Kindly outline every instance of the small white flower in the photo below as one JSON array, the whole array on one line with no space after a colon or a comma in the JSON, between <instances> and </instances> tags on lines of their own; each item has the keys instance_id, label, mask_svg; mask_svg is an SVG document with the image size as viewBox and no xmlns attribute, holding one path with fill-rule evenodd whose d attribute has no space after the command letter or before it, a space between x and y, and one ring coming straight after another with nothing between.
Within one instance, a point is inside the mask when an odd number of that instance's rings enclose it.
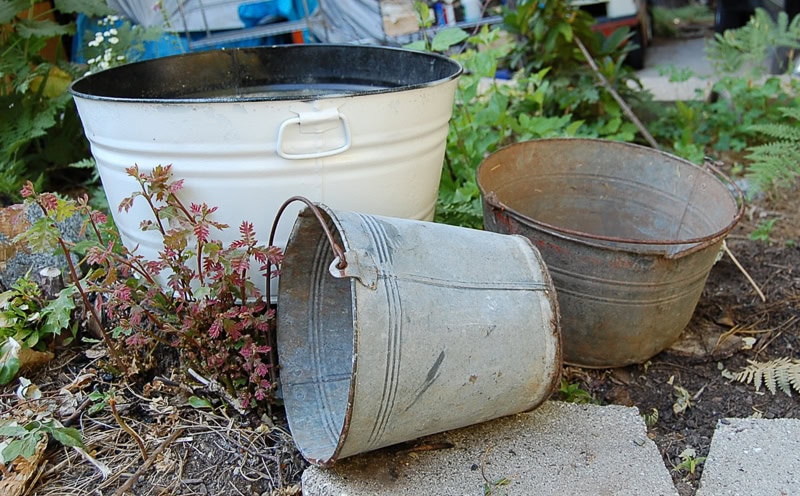
<instances>
[{"instance_id":1,"label":"small white flower","mask_svg":"<svg viewBox=\"0 0 800 496\"><path fill-rule=\"evenodd\" d=\"M119 35L118 34L118 30L115 28L110 28L108 32L113 36Z\"/></svg>"},{"instance_id":2,"label":"small white flower","mask_svg":"<svg viewBox=\"0 0 800 496\"><path fill-rule=\"evenodd\" d=\"M113 36L108 39L108 42L113 45L119 43L119 38L115 37L117 36Z\"/></svg>"}]
</instances>

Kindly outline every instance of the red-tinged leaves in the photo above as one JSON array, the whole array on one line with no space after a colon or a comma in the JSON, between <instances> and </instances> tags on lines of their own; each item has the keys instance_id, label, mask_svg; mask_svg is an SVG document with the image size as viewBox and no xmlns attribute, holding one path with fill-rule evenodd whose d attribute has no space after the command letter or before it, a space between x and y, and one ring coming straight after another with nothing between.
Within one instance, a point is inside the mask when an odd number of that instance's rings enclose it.
<instances>
[{"instance_id":1,"label":"red-tinged leaves","mask_svg":"<svg viewBox=\"0 0 800 496\"><path fill-rule=\"evenodd\" d=\"M209 336L215 339L218 338L223 328L221 323L219 320L215 320L209 329L208 334L209 332Z\"/></svg>"},{"instance_id":2,"label":"red-tinged leaves","mask_svg":"<svg viewBox=\"0 0 800 496\"><path fill-rule=\"evenodd\" d=\"M58 207L58 199L56 195L52 193L42 193L38 199L40 204L48 214L55 213Z\"/></svg>"},{"instance_id":3,"label":"red-tinged leaves","mask_svg":"<svg viewBox=\"0 0 800 496\"><path fill-rule=\"evenodd\" d=\"M226 244L211 238L229 227L214 219L218 209L201 202L183 204L178 196L184 185L183 181L173 179L171 166L159 166L144 171L135 165L125 170L136 182L139 188L119 204L119 211L128 212L135 206L153 214L140 225L142 229L160 234L163 247L155 260L145 260L141 254L125 250L104 215L91 209L87 198L63 200L50 193L37 194L32 184L26 184L23 192L30 202L37 202L46 215L24 235L25 240L33 244L57 246L60 234L55 228L54 219L75 213L81 214L96 232L90 244L80 248L86 252L84 262L90 266L89 274L81 281L85 290L102 294L92 300L101 305L97 308L111 323L109 333L128 363L137 367L147 366L158 346L174 346L185 363L200 368L199 372L208 377L227 377L233 385L228 392L239 399L242 405L254 405L254 401L268 400L272 396L270 343L274 313L252 280L247 277L252 261L264 268L281 262L282 254L278 248L259 245L253 223L247 221L240 223L238 239Z\"/></svg>"},{"instance_id":4,"label":"red-tinged leaves","mask_svg":"<svg viewBox=\"0 0 800 496\"><path fill-rule=\"evenodd\" d=\"M120 203L118 207L118 212L128 212L133 205L135 197L139 196L141 193L134 193L132 196L124 198Z\"/></svg>"},{"instance_id":5,"label":"red-tinged leaves","mask_svg":"<svg viewBox=\"0 0 800 496\"><path fill-rule=\"evenodd\" d=\"M20 192L21 196L24 198L28 198L34 196L35 196L35 190L34 186L32 182L28 180L23 187Z\"/></svg>"},{"instance_id":6,"label":"red-tinged leaves","mask_svg":"<svg viewBox=\"0 0 800 496\"><path fill-rule=\"evenodd\" d=\"M89 215L91 220L94 224L101 225L106 223L108 219L106 214L102 212L96 210L92 210Z\"/></svg>"},{"instance_id":7,"label":"red-tinged leaves","mask_svg":"<svg viewBox=\"0 0 800 496\"><path fill-rule=\"evenodd\" d=\"M125 168L125 171L128 176L139 179L143 179L143 177L141 177L139 172L138 165L136 165L129 167Z\"/></svg>"},{"instance_id":8,"label":"red-tinged leaves","mask_svg":"<svg viewBox=\"0 0 800 496\"><path fill-rule=\"evenodd\" d=\"M256 236L253 224L247 221L243 221L239 227L239 231L241 235L241 239L246 242L248 246L252 246L255 244L255 240Z\"/></svg>"},{"instance_id":9,"label":"red-tinged leaves","mask_svg":"<svg viewBox=\"0 0 800 496\"><path fill-rule=\"evenodd\" d=\"M249 268L249 257L245 254L240 256L236 257L231 260L231 266L232 270L239 274L245 273Z\"/></svg>"},{"instance_id":10,"label":"red-tinged leaves","mask_svg":"<svg viewBox=\"0 0 800 496\"><path fill-rule=\"evenodd\" d=\"M184 184L184 180L180 179L173 182L173 183L169 184L167 189L171 193L175 194L176 193L182 189Z\"/></svg>"},{"instance_id":11,"label":"red-tinged leaves","mask_svg":"<svg viewBox=\"0 0 800 496\"><path fill-rule=\"evenodd\" d=\"M203 223L199 223L194 226L193 231L196 238L199 243L207 243L209 239L209 228L207 224Z\"/></svg>"}]
</instances>

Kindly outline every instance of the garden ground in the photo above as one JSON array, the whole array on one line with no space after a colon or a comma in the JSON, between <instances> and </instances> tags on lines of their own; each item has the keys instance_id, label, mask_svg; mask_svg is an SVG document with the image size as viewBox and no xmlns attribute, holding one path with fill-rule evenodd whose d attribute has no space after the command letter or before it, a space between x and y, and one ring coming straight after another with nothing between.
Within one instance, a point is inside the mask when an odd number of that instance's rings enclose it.
<instances>
[{"instance_id":1,"label":"garden ground","mask_svg":"<svg viewBox=\"0 0 800 496\"><path fill-rule=\"evenodd\" d=\"M123 384L99 367L104 357L87 348L62 351L58 358L35 373L25 374L43 392L40 400L19 402L12 387L6 387L1 396L3 413L50 412L65 425L81 428L87 452L98 464L99 468L78 452L50 442L27 467L17 466L0 484L3 494L61 495L66 494L127 494L147 495L297 494L304 463L294 448L281 411L243 418L216 399L213 408L199 408L187 399L193 395L215 398L216 394L197 382L170 376L169 356L162 359L163 368L135 382ZM593 370L565 367L564 380L589 393L597 403L636 406L649 422L649 434L662 454L667 469L679 466L684 449L693 448L698 458L706 456L717 420L727 417L800 418L798 396L770 392L733 379L733 375L743 370L750 360L762 362L781 357L796 357L800 344L800 315L797 310L800 297L800 248L795 244L800 227L800 203L794 190L781 197L750 202L741 223L727 239L730 250L762 290L767 301L762 301L739 268L726 255L713 267L695 314L679 343L643 364L608 370ZM693 495L703 467L701 463L693 475L684 470L671 471L680 495ZM92 391L113 392L118 418L107 407L92 415L87 412L93 403L87 397ZM767 241L751 240L749 235L764 219L777 219ZM553 399L578 399L557 391ZM135 437L140 437L146 456L145 463ZM29 478L25 484L18 480L27 471Z\"/></svg>"}]
</instances>

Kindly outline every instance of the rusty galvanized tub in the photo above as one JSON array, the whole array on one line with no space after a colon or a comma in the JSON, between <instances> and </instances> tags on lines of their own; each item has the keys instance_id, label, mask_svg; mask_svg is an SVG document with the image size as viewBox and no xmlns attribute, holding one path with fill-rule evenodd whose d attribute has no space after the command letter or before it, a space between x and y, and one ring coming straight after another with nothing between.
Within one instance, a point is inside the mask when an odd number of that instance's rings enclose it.
<instances>
[{"instance_id":1,"label":"rusty galvanized tub","mask_svg":"<svg viewBox=\"0 0 800 496\"><path fill-rule=\"evenodd\" d=\"M549 397L560 376L561 360L557 302L550 277L536 249L524 238L425 222L347 212L322 206L300 212L287 244L278 293L277 342L282 390L291 434L304 457L314 464L329 465L338 459L423 436L533 409Z\"/></svg>"},{"instance_id":2,"label":"rusty galvanized tub","mask_svg":"<svg viewBox=\"0 0 800 496\"><path fill-rule=\"evenodd\" d=\"M515 144L490 155L478 168L477 179L483 199L485 229L495 232L521 234L529 238L542 254L556 286L562 319L564 362L587 367L616 367L645 361L674 343L690 320L725 236L742 217L742 193L719 179L721 175L674 156L645 147L625 143L586 139L547 139Z\"/></svg>"}]
</instances>

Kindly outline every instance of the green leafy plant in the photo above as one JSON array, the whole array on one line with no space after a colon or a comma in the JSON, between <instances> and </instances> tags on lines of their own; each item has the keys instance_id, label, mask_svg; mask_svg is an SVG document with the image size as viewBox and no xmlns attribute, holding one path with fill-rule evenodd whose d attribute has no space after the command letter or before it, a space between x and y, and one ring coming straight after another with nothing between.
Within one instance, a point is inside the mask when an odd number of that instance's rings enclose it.
<instances>
[{"instance_id":1,"label":"green leafy plant","mask_svg":"<svg viewBox=\"0 0 800 496\"><path fill-rule=\"evenodd\" d=\"M597 402L589 392L580 387L579 383L570 383L562 379L558 391L559 396L562 401L581 404L592 404Z\"/></svg>"},{"instance_id":2,"label":"green leafy plant","mask_svg":"<svg viewBox=\"0 0 800 496\"><path fill-rule=\"evenodd\" d=\"M0 463L7 464L12 462L19 457L29 459L35 454L37 445L45 440L48 435L65 446L72 447L83 447L80 431L76 429L64 426L54 419L47 420L34 420L22 425L12 422L0 426L0 435L8 438L0 443Z\"/></svg>"},{"instance_id":3,"label":"green leafy plant","mask_svg":"<svg viewBox=\"0 0 800 496\"><path fill-rule=\"evenodd\" d=\"M760 387L765 386L773 395L779 389L791 397L791 388L800 393L800 360L792 358L784 357L764 362L759 362L748 360L748 366L736 375L736 380L740 382L751 383L755 386L756 391L759 391Z\"/></svg>"},{"instance_id":4,"label":"green leafy plant","mask_svg":"<svg viewBox=\"0 0 800 496\"><path fill-rule=\"evenodd\" d=\"M796 125L791 109L798 109L800 84L796 78L785 80L774 76L762 77L774 55L779 52L781 57L792 58L800 40L800 19L795 19L790 23L783 12L776 23L764 10L758 10L747 26L734 30L727 30L724 35L717 34L713 40L707 43L707 55L720 76L713 82L709 96L703 89L697 90L696 98L654 108L654 114L648 118L648 128L658 141L672 147L675 153L699 164L706 155L716 156L723 152L737 152L740 160L757 161L767 165L762 169L760 165L750 174L757 186L773 186L773 182L786 184L786 180L794 176L792 172L792 156L785 154L788 147L775 143L764 144L766 137L778 142L786 141L786 132ZM672 70L678 81L694 75L687 71ZM746 170L750 167L747 163L737 164ZM745 66L752 71L748 74L742 73Z\"/></svg>"},{"instance_id":5,"label":"green leafy plant","mask_svg":"<svg viewBox=\"0 0 800 496\"><path fill-rule=\"evenodd\" d=\"M71 14L81 12L91 15L110 12L102 0L55 0L56 9L34 10L35 0L10 0L0 4L0 198L7 202L19 201L18 192L26 180L31 180L40 188L51 190L62 190L94 180L94 171L88 167L89 150L72 98L66 91L69 84L86 70L65 60L61 37L74 34L74 23L61 24L55 21L56 15L67 17ZM55 43L55 56L52 60L43 55L48 43Z\"/></svg>"},{"instance_id":6,"label":"green leafy plant","mask_svg":"<svg viewBox=\"0 0 800 496\"><path fill-rule=\"evenodd\" d=\"M523 69L526 73L536 73L547 68L548 98L541 103L544 114L549 116L570 115L573 120L585 120L585 132L590 131L614 139L632 140L635 129L623 117L623 110L608 90L597 84L597 77L575 42L576 38L580 40L597 64L599 70L615 91L634 107L649 101L632 69L625 64L625 58L634 47L630 40L631 34L627 28L623 28L606 37L592 29L595 21L590 15L567 0L523 0L504 11L504 28L517 38L507 62L509 69Z\"/></svg>"},{"instance_id":7,"label":"green leafy plant","mask_svg":"<svg viewBox=\"0 0 800 496\"><path fill-rule=\"evenodd\" d=\"M16 281L12 288L0 294L0 384L7 384L16 374L20 368L19 353L25 348L42 351L51 346L55 337L66 330L71 329L73 338L77 329L71 318L75 307L73 296L75 287L63 289L54 300L45 300L40 287L26 276Z\"/></svg>"},{"instance_id":8,"label":"green leafy plant","mask_svg":"<svg viewBox=\"0 0 800 496\"><path fill-rule=\"evenodd\" d=\"M452 224L477 228L482 226L480 194L475 178L475 169L488 154L513 142L542 137L575 135L582 122L574 122L570 115L548 116L544 114L543 107L548 95L549 86L545 80L547 69L529 75L519 72L509 81L497 80L495 76L499 62L512 51L512 42L503 38L501 29L484 27L480 32L467 38L464 50L452 57L464 66L466 72L459 81L447 142L445 164L440 185L437 221ZM452 42L459 43L464 36L450 30L444 30L434 37L432 45L442 48Z\"/></svg>"},{"instance_id":9,"label":"green leafy plant","mask_svg":"<svg viewBox=\"0 0 800 496\"><path fill-rule=\"evenodd\" d=\"M778 219L771 219L760 222L756 228L750 233L749 238L754 241L769 242L770 240L770 235Z\"/></svg>"},{"instance_id":10,"label":"green leafy plant","mask_svg":"<svg viewBox=\"0 0 800 496\"><path fill-rule=\"evenodd\" d=\"M87 399L89 399L92 403L87 410L87 413L90 415L100 412L108 408L109 404L109 400L113 397L113 393L106 391L93 391L87 395Z\"/></svg>"},{"instance_id":11,"label":"green leafy plant","mask_svg":"<svg viewBox=\"0 0 800 496\"><path fill-rule=\"evenodd\" d=\"M55 300L46 301L39 286L27 277L22 277L15 282L11 289L0 294L0 333L13 337L22 344L33 349L42 349L47 343L47 338L57 334L70 327L72 312L75 307L73 298L74 288L68 288L61 291Z\"/></svg>"},{"instance_id":12,"label":"green leafy plant","mask_svg":"<svg viewBox=\"0 0 800 496\"><path fill-rule=\"evenodd\" d=\"M747 168L747 175L761 191L769 191L788 188L795 185L797 177L800 176L800 104L800 100L795 100L795 106L779 108L783 121L751 125L750 130L773 140L769 142L749 147L747 157L751 162Z\"/></svg>"},{"instance_id":13,"label":"green leafy plant","mask_svg":"<svg viewBox=\"0 0 800 496\"><path fill-rule=\"evenodd\" d=\"M474 171L487 155L511 143L539 138L570 136L597 137L629 141L635 139L636 127L626 120L620 107L607 92L598 87L596 77L572 41L578 32L596 52L601 71L619 91L636 101L646 101L643 91L637 91L632 71L623 65L627 33L621 31L606 39L591 31L591 18L559 1L547 2L543 12L532 2L521 2L515 10L506 13L504 27L484 27L472 36L457 28L441 30L430 40L422 40L413 46L445 53L456 51L451 56L463 65L465 71L459 82L447 142L447 148L437 207L436 221L475 228L482 228L482 214L479 190ZM500 68L514 71L507 80L496 78ZM520 51L519 46L525 46L527 51Z\"/></svg>"},{"instance_id":14,"label":"green leafy plant","mask_svg":"<svg viewBox=\"0 0 800 496\"><path fill-rule=\"evenodd\" d=\"M758 8L745 26L732 30L728 30L723 34L716 33L714 38L707 43L707 51L709 58L718 71L733 73L745 68L750 71L751 76L759 76L766 72L785 72L792 67L784 61L792 61L800 48L800 15L790 21L786 12L780 12L775 21L765 9Z\"/></svg>"},{"instance_id":15,"label":"green leafy plant","mask_svg":"<svg viewBox=\"0 0 800 496\"><path fill-rule=\"evenodd\" d=\"M53 226L57 216L78 211L85 215L87 228L94 236L94 241L79 247L87 253L83 260L90 268L82 279L73 266L70 271L92 321L100 330L112 357L112 364L120 372L131 374L153 366L157 349L176 350L186 371L191 369L215 382L237 408L248 409L257 401L270 400L274 386L274 360L270 343L274 311L250 278L251 262L257 265L259 274L268 279L282 257L279 248L260 245L255 237L253 225L244 221L239 227L240 237L226 246L212 235L229 227L212 219L216 208L203 204L185 205L179 197L183 181L172 179L171 166L159 166L146 174L134 166L126 171L141 187L119 206L125 212L137 201L146 203L154 217L142 223L143 229L157 231L164 243L157 260L148 260L123 248L115 231L103 227L105 216L89 207L87 199L66 200L49 193L38 194L29 182L22 195L42 208L46 216L23 235L34 248L61 247L68 256L78 246L69 244ZM102 312L94 309L102 303Z\"/></svg>"},{"instance_id":16,"label":"green leafy plant","mask_svg":"<svg viewBox=\"0 0 800 496\"><path fill-rule=\"evenodd\" d=\"M673 471L686 471L689 476L694 476L697 470L698 466L706 460L706 457L698 457L695 449L690 447L685 449L678 455L681 461L678 465L674 467Z\"/></svg>"},{"instance_id":17,"label":"green leafy plant","mask_svg":"<svg viewBox=\"0 0 800 496\"><path fill-rule=\"evenodd\" d=\"M699 93L697 98L661 106L648 122L648 128L658 141L672 146L675 153L699 164L705 155L714 155L724 151L742 152L762 142L763 138L759 134L759 125L780 122L784 119L783 109L797 106L796 90L800 88L800 84L793 81L786 84L778 77L769 77L760 82L738 75L724 75L711 86L713 98L709 102Z\"/></svg>"}]
</instances>

